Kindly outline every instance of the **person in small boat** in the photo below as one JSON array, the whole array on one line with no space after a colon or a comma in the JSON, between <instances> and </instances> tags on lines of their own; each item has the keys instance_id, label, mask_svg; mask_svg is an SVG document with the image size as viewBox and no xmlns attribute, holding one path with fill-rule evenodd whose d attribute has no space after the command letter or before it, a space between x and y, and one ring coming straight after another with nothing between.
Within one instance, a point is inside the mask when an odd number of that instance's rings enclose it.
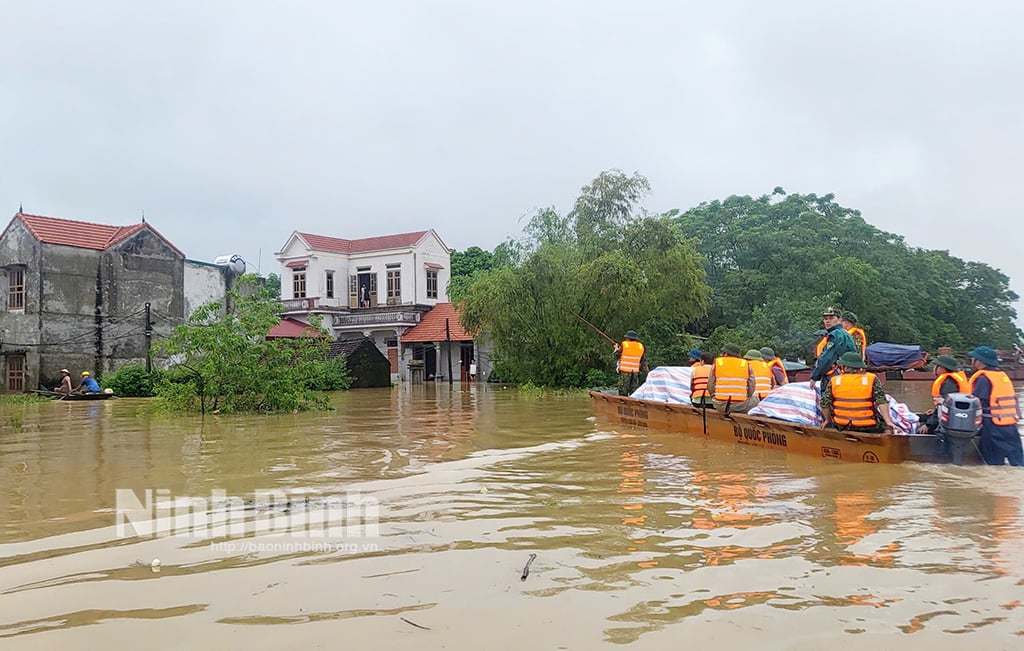
<instances>
[{"instance_id":1,"label":"person in small boat","mask_svg":"<svg viewBox=\"0 0 1024 651\"><path fill-rule=\"evenodd\" d=\"M866 357L867 338L864 330L857 325L858 321L857 315L851 311L843 311L841 318L841 322L845 331L850 335L859 350L862 357Z\"/></svg>"},{"instance_id":2,"label":"person in small boat","mask_svg":"<svg viewBox=\"0 0 1024 651\"><path fill-rule=\"evenodd\" d=\"M80 385L77 390L78 393L100 393L101 389L98 383L91 375L89 371L82 371L82 380Z\"/></svg>"},{"instance_id":3,"label":"person in small boat","mask_svg":"<svg viewBox=\"0 0 1024 651\"><path fill-rule=\"evenodd\" d=\"M696 368L700 366L704 363L702 360L703 354L700 350L696 349L692 349L687 352L688 359L692 368Z\"/></svg>"},{"instance_id":4,"label":"person in small boat","mask_svg":"<svg viewBox=\"0 0 1024 651\"><path fill-rule=\"evenodd\" d=\"M712 408L714 407L711 395L708 389L708 385L710 374L714 364L714 356L710 353L701 353L701 359L693 364L692 369L690 389L691 389L691 403L695 406L706 408Z\"/></svg>"},{"instance_id":5,"label":"person in small boat","mask_svg":"<svg viewBox=\"0 0 1024 651\"><path fill-rule=\"evenodd\" d=\"M934 371L936 378L931 387L933 403L936 407L943 402L946 396L951 393L970 393L970 384L965 372L961 370L959 362L953 357L949 355L940 355L934 359ZM936 432L938 424L938 410L933 408L926 413L922 419L922 425L918 428L918 433Z\"/></svg>"},{"instance_id":6,"label":"person in small boat","mask_svg":"<svg viewBox=\"0 0 1024 651\"><path fill-rule=\"evenodd\" d=\"M644 345L639 341L637 332L630 330L625 333L623 342L615 345L614 349L617 360L617 370L619 374L618 390L619 396L629 396L641 385L641 374L647 372L647 366L644 359L645 351Z\"/></svg>"},{"instance_id":7,"label":"person in small boat","mask_svg":"<svg viewBox=\"0 0 1024 651\"><path fill-rule=\"evenodd\" d=\"M739 345L728 343L723 346L721 355L714 360L714 364L709 374L708 387L715 409L729 413L745 413L759 402L756 393L756 381L753 368L749 362L741 356Z\"/></svg>"},{"instance_id":8,"label":"person in small boat","mask_svg":"<svg viewBox=\"0 0 1024 651\"><path fill-rule=\"evenodd\" d=\"M62 377L60 386L54 389L55 392L60 394L67 395L71 394L73 392L73 388L69 369L61 369L59 372L61 373Z\"/></svg>"},{"instance_id":9,"label":"person in small boat","mask_svg":"<svg viewBox=\"0 0 1024 651\"><path fill-rule=\"evenodd\" d=\"M785 368L782 362L776 355L774 350L770 347L761 347L760 352L764 360L768 365L771 370L774 386L782 386L788 383L788 377L786 373Z\"/></svg>"},{"instance_id":10,"label":"person in small boat","mask_svg":"<svg viewBox=\"0 0 1024 651\"><path fill-rule=\"evenodd\" d=\"M758 397L758 401L763 400L775 386L771 370L767 362L765 362L762 355L758 349L749 349L743 358L749 361L750 365L754 372L755 378L755 393Z\"/></svg>"},{"instance_id":11,"label":"person in small boat","mask_svg":"<svg viewBox=\"0 0 1024 651\"><path fill-rule=\"evenodd\" d=\"M823 311L822 318L826 331L824 342L819 356L812 371L810 384L813 389L814 382L820 382L822 392L825 388L829 377L835 374L838 360L847 352L856 352L856 345L850 335L843 329L840 317L840 313L835 307L828 307Z\"/></svg>"},{"instance_id":12,"label":"person in small boat","mask_svg":"<svg viewBox=\"0 0 1024 651\"><path fill-rule=\"evenodd\" d=\"M987 346L979 346L968 353L975 372L970 379L970 392L981 401L983 416L980 451L986 463L992 465L1003 465L1006 461L1012 466L1024 466L1024 451L1017 425L1021 418L1020 408L1016 398L1016 392L1012 382L1005 372L999 370L999 359L995 350Z\"/></svg>"},{"instance_id":13,"label":"person in small boat","mask_svg":"<svg viewBox=\"0 0 1024 651\"><path fill-rule=\"evenodd\" d=\"M889 411L887 398L881 383L876 375L867 371L865 362L858 353L850 351L843 354L837 361L842 373L832 375L823 388L820 403L826 425L845 431L872 433L892 432L894 428Z\"/></svg>"}]
</instances>

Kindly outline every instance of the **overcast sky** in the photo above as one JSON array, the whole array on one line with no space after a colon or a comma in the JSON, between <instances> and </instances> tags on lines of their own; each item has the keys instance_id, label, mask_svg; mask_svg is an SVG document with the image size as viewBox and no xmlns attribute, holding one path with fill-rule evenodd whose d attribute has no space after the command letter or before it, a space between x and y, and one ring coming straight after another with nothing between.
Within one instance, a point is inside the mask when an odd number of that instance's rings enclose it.
<instances>
[{"instance_id":1,"label":"overcast sky","mask_svg":"<svg viewBox=\"0 0 1024 651\"><path fill-rule=\"evenodd\" d=\"M523 217L546 205L567 211L581 187L606 168L639 171L653 183L645 208L661 212L735 194L763 195L779 184L792 193L834 193L841 204L860 209L869 224L904 236L908 243L987 263L1010 276L1013 290L1024 296L1024 244L1017 211L1024 203L1024 73L1024 3L939 1L919 2L698 2L635 0L407 2L149 2L0 0L0 217L5 223L23 203L26 212L120 225L138 221L140 214L193 259L237 252L264 272L277 271L273 256L294 229L351 239L434 227L451 248L491 248L522 229Z\"/></svg>"}]
</instances>

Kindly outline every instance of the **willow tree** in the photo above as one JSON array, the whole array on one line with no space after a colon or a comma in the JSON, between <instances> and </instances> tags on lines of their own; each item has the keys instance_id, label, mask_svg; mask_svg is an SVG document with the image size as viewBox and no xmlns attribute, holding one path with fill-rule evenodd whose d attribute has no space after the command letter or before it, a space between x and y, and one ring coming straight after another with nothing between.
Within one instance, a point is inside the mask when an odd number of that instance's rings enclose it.
<instances>
[{"instance_id":1,"label":"willow tree","mask_svg":"<svg viewBox=\"0 0 1024 651\"><path fill-rule=\"evenodd\" d=\"M679 339L681 327L706 313L709 294L701 259L670 218L645 215L637 206L650 187L645 177L609 170L584 187L571 212L563 216L551 207L538 211L525 227L524 238L502 245L502 264L478 274L463 294L462 310L464 325L482 332L491 340L497 371L509 381L554 386L579 386L587 382L588 371L609 372L612 366L612 345L583 322L583 318L617 341L629 329L637 330L648 343L652 361L657 362Z\"/></svg>"}]
</instances>

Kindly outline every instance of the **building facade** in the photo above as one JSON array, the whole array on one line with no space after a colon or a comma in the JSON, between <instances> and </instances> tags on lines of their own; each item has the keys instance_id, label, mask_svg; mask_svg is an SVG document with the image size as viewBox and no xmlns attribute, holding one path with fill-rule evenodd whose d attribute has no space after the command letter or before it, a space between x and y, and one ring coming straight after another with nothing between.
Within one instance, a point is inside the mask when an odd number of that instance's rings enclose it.
<instances>
[{"instance_id":1,"label":"building facade","mask_svg":"<svg viewBox=\"0 0 1024 651\"><path fill-rule=\"evenodd\" d=\"M400 363L400 341L403 333L420 322L422 316L437 305L448 301L447 290L450 279L450 251L434 230L429 230L352 240L295 231L291 234L283 247L275 256L281 266L281 293L284 310L282 317L306 322L317 316L334 337L358 334L370 338L390 363L392 382L408 378L408 372Z\"/></svg>"},{"instance_id":2,"label":"building facade","mask_svg":"<svg viewBox=\"0 0 1024 651\"><path fill-rule=\"evenodd\" d=\"M130 362L146 363L154 336L168 335L173 327L186 319L186 272L202 279L190 296L190 301L223 300L230 277L227 268L207 269L204 264L186 260L184 254L148 223L114 226L17 213L0 236L0 294L3 298L0 313L0 371L5 392L23 392L57 385L61 368L68 368L76 380L85 369L97 376Z\"/></svg>"}]
</instances>

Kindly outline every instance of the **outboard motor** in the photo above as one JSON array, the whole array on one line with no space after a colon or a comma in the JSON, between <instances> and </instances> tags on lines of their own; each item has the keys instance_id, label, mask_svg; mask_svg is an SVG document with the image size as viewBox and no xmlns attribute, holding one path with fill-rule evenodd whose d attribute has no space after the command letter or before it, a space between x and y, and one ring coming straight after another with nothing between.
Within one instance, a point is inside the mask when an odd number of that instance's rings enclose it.
<instances>
[{"instance_id":1,"label":"outboard motor","mask_svg":"<svg viewBox=\"0 0 1024 651\"><path fill-rule=\"evenodd\" d=\"M971 394L959 393L949 393L939 406L938 423L938 435L948 442L952 460L955 465L963 465L963 457L964 449L980 431L983 421L982 417L983 413L981 404L978 398Z\"/></svg>"}]
</instances>

